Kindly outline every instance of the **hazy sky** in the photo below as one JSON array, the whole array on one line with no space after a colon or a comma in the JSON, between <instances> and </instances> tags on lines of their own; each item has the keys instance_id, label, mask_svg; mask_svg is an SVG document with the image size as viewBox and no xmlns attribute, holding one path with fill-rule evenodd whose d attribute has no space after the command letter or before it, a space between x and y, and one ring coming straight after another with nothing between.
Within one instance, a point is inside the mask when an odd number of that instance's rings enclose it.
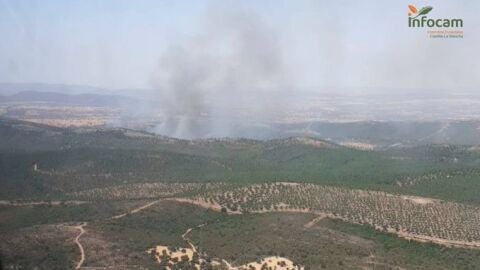
<instances>
[{"instance_id":1,"label":"hazy sky","mask_svg":"<svg viewBox=\"0 0 480 270\"><path fill-rule=\"evenodd\" d=\"M313 89L361 87L398 88L444 88L451 89L480 87L480 16L480 2L468 0L458 1L280 1L132 1L105 0L99 1L56 1L0 0L0 82L37 82L82 84L112 88L146 88L157 87L156 79L165 68L165 64L176 60L169 54L174 48L174 55L188 59L188 67L192 62L200 70L206 62L215 65L221 62L222 70L211 70L210 79L214 80L217 73L237 68L235 61L242 61L244 53L249 63L240 65L234 80L245 82L256 74L257 65L269 64L259 68L262 75L270 76L269 80L286 79L288 87L299 89ZM433 18L463 18L465 37L461 39L430 39L426 33L427 29L411 29L407 27L408 3L421 7L427 5L435 7L429 16ZM225 57L235 39L225 38L237 28L243 29L242 48L235 53L235 57ZM281 70L269 71L275 65L281 66ZM265 83L258 78L252 78L255 82ZM194 61L207 61L199 66ZM255 57L263 59L255 63ZM251 48L254 52L243 52Z\"/></svg>"}]
</instances>

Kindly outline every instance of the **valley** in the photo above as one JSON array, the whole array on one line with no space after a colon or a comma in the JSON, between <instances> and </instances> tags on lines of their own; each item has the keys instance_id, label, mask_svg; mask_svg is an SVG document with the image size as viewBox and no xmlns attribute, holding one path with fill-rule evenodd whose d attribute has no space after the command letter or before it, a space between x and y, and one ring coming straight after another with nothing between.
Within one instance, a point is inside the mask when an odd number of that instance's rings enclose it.
<instances>
[{"instance_id":1,"label":"valley","mask_svg":"<svg viewBox=\"0 0 480 270\"><path fill-rule=\"evenodd\" d=\"M13 120L3 120L0 130L1 179L2 183L0 230L2 261L8 266L40 265L49 269L73 268L80 269L153 269L261 269L264 265L273 269L415 269L473 269L480 255L480 203L477 195L480 189L477 179L480 154L470 146L438 145L381 149L358 148L310 137L296 137L264 141L239 139L182 140L126 129L66 129ZM48 248L59 241L63 241L54 252L40 253L37 248ZM62 261L48 260L53 254ZM17 257L21 249L26 257Z\"/></svg>"}]
</instances>

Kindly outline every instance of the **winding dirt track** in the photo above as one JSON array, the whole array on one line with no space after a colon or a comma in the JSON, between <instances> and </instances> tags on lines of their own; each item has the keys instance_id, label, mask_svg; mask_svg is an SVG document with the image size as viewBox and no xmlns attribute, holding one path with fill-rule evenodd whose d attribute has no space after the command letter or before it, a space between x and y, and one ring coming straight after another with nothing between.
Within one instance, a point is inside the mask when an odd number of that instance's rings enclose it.
<instances>
[{"instance_id":1,"label":"winding dirt track","mask_svg":"<svg viewBox=\"0 0 480 270\"><path fill-rule=\"evenodd\" d=\"M82 245L79 240L80 240L80 237L85 233L85 229L83 227L87 225L87 222L85 222L80 225L73 227L79 230L80 232L75 239L75 242L79 248L81 255L81 257L75 268L76 269L80 269L82 266L85 260L85 254L84 249Z\"/></svg>"},{"instance_id":2,"label":"winding dirt track","mask_svg":"<svg viewBox=\"0 0 480 270\"><path fill-rule=\"evenodd\" d=\"M78 247L80 251L81 256L80 259L75 267L75 269L81 269L86 257L84 249L80 241L81 236L86 232L84 228L86 225L87 227L87 222L84 222L81 224L73 227L81 232L77 235L74 241ZM126 212L115 216L111 217L111 219L118 219L126 216L129 214L133 214L141 211L152 206L157 203L161 201L161 199L146 204Z\"/></svg>"},{"instance_id":3,"label":"winding dirt track","mask_svg":"<svg viewBox=\"0 0 480 270\"><path fill-rule=\"evenodd\" d=\"M84 201L73 200L65 201L29 201L31 202L14 201L0 200L0 205L5 206L19 206L17 207L31 206L46 205L51 206L72 205L77 205L89 203L90 202Z\"/></svg>"}]
</instances>

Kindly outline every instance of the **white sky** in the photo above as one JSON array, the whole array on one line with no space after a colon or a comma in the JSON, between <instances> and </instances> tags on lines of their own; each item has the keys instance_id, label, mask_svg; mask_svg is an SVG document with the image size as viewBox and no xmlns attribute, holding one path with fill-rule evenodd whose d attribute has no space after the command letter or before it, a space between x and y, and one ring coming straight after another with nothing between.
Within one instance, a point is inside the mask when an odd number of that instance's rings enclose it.
<instances>
[{"instance_id":1,"label":"white sky","mask_svg":"<svg viewBox=\"0 0 480 270\"><path fill-rule=\"evenodd\" d=\"M14 1L0 0L0 82L36 82L78 84L115 88L149 88L160 57L172 46L185 43L192 39L205 37L216 40L211 31L211 13L244 12L253 14L276 36L285 68L291 78L290 87L297 89L353 88L372 87L393 89L416 88L438 88L456 90L463 88L480 89L480 2L468 0L452 1L292 1L125 1ZM430 39L426 33L427 29L411 29L407 27L408 3L420 7L428 5L434 8L428 17L435 18L463 18L465 37L461 39ZM222 50L223 43L207 47ZM221 20L212 23L222 24Z\"/></svg>"}]
</instances>

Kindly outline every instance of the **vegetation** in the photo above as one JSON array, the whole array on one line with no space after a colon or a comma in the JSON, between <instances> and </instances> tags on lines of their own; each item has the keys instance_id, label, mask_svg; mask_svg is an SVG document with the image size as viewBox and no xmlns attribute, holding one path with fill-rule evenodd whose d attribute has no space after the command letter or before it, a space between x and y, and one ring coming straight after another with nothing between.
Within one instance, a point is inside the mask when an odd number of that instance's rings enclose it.
<instances>
[{"instance_id":1,"label":"vegetation","mask_svg":"<svg viewBox=\"0 0 480 270\"><path fill-rule=\"evenodd\" d=\"M53 205L25 206L0 206L0 233L10 233L11 231L40 225L90 221L108 218L124 211L139 204L145 203L142 201L124 201L120 202L112 202L90 203L75 205L65 205L67 204Z\"/></svg>"},{"instance_id":2,"label":"vegetation","mask_svg":"<svg viewBox=\"0 0 480 270\"><path fill-rule=\"evenodd\" d=\"M5 269L72 269L77 258L77 251L73 241L74 233L65 226L57 225L42 225L16 230L7 234L0 234L0 247L1 261L0 268Z\"/></svg>"},{"instance_id":3,"label":"vegetation","mask_svg":"<svg viewBox=\"0 0 480 270\"><path fill-rule=\"evenodd\" d=\"M429 145L361 151L314 138L292 138L263 141L236 139L219 139L188 141L169 138L123 129L90 130L86 129L62 129L0 118L0 200L0 244L3 266L16 269L68 269L78 261L79 253L74 240L78 235L78 224L88 223L81 239L86 255L84 266L142 269L159 267L153 255L146 252L159 245L181 248L188 248L183 235L191 227L190 238L199 249L202 260L208 256L225 259L238 265L270 256L286 257L310 269L404 268L409 269L475 269L480 257L479 251L409 241L395 236L418 237L427 241L446 241L446 245L458 243L473 246L480 241L480 169L480 152L476 146ZM192 267L188 262L180 262L180 268ZM325 218L311 224L316 215ZM205 208L189 205L184 202L197 204ZM213 207L217 212L203 209ZM431 197L422 198L407 195Z\"/></svg>"},{"instance_id":4,"label":"vegetation","mask_svg":"<svg viewBox=\"0 0 480 270\"><path fill-rule=\"evenodd\" d=\"M226 189L222 192L209 191L205 194L196 195L196 200L220 205L232 211L255 212L284 211L303 211L323 213L357 224L368 224L377 229L385 231L396 232L400 234L437 238L452 241L475 242L480 245L480 208L474 206L415 197L399 196L381 192L356 190L307 184L275 183L249 186L232 189Z\"/></svg>"},{"instance_id":5,"label":"vegetation","mask_svg":"<svg viewBox=\"0 0 480 270\"><path fill-rule=\"evenodd\" d=\"M431 244L408 241L387 233L380 232L366 226L357 225L327 218L321 220L308 229L305 225L315 217L309 214L275 213L261 214L235 215L192 231L191 238L208 253L218 257L230 258L240 263L256 258L273 254L286 256L309 269L408 269L476 269L480 261L480 250L453 249Z\"/></svg>"},{"instance_id":6,"label":"vegetation","mask_svg":"<svg viewBox=\"0 0 480 270\"><path fill-rule=\"evenodd\" d=\"M480 263L480 250L468 250L444 247L429 243L420 243L413 241L409 241L393 236L390 234L373 230L367 227L335 220L327 220L322 221L322 225L335 230L357 236L377 243L381 246L376 251L384 258L389 261L403 265L408 269L476 269Z\"/></svg>"},{"instance_id":7,"label":"vegetation","mask_svg":"<svg viewBox=\"0 0 480 270\"><path fill-rule=\"evenodd\" d=\"M255 141L238 139L186 141L126 130L105 130L85 131L62 129L21 122L0 120L0 183L3 187L0 191L0 198L7 199L30 198L62 198L64 194L97 188L103 188L128 184L165 182L188 183L222 182L240 184L286 181L311 183L425 196L479 205L480 183L476 180L480 175L480 152L469 146L454 146L428 145L410 148L397 148L375 151L363 151L340 146L326 141L310 138L294 138L269 141ZM39 170L33 170L32 164L36 162Z\"/></svg>"}]
</instances>

